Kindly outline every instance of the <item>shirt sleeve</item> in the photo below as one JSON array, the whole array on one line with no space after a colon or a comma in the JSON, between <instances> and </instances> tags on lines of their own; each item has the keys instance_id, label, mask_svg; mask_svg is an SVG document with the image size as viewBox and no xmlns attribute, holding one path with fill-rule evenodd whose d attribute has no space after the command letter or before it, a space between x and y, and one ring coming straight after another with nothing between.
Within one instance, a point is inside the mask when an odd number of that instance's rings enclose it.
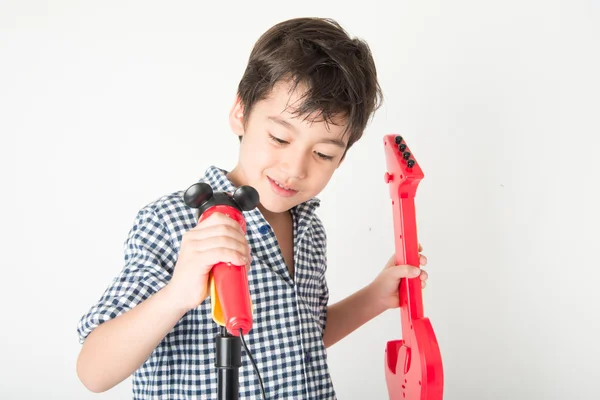
<instances>
[{"instance_id":1,"label":"shirt sleeve","mask_svg":"<svg viewBox=\"0 0 600 400\"><path fill-rule=\"evenodd\" d=\"M320 245L319 251L321 260L322 276L319 283L317 297L318 295L318 320L322 334L324 334L327 321L328 304L330 295L326 276L326 272L328 267L327 252L327 233L320 219L316 217L317 224L316 225L317 228L315 232L317 240Z\"/></svg>"},{"instance_id":2,"label":"shirt sleeve","mask_svg":"<svg viewBox=\"0 0 600 400\"><path fill-rule=\"evenodd\" d=\"M97 304L93 305L85 315L80 319L77 329L80 343L84 342L88 335L101 324L126 312L164 287L170 279L176 257L176 253L171 244L170 236L163 222L151 208L145 208L138 212L133 225L124 244L124 266L120 273L112 282L104 292Z\"/></svg>"},{"instance_id":3,"label":"shirt sleeve","mask_svg":"<svg viewBox=\"0 0 600 400\"><path fill-rule=\"evenodd\" d=\"M320 309L319 318L319 322L322 334L324 335L325 329L327 322L327 316L329 297L329 291L327 281L324 275L322 280L319 295L319 311Z\"/></svg>"}]
</instances>

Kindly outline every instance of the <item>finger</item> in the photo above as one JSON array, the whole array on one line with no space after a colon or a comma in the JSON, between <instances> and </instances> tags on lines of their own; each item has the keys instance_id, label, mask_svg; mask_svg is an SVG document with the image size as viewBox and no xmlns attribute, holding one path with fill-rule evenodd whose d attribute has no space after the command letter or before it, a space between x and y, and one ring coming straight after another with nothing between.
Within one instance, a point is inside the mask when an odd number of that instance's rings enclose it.
<instances>
[{"instance_id":1,"label":"finger","mask_svg":"<svg viewBox=\"0 0 600 400\"><path fill-rule=\"evenodd\" d=\"M393 267L392 267L394 271L397 278L403 278L405 277L410 278L418 277L421 271L420 268L415 267L407 265L397 265Z\"/></svg>"},{"instance_id":2,"label":"finger","mask_svg":"<svg viewBox=\"0 0 600 400\"><path fill-rule=\"evenodd\" d=\"M230 226L240 231L242 231L241 227L236 221L229 217L224 214L217 212L215 212L208 217L197 225L195 229L201 229L206 228L217 225L223 225Z\"/></svg>"},{"instance_id":3,"label":"finger","mask_svg":"<svg viewBox=\"0 0 600 400\"><path fill-rule=\"evenodd\" d=\"M392 255L389 259L384 268L385 269L395 266L395 254L392 254Z\"/></svg>"},{"instance_id":4,"label":"finger","mask_svg":"<svg viewBox=\"0 0 600 400\"><path fill-rule=\"evenodd\" d=\"M425 281L421 281L421 288L425 288L426 286L426 282Z\"/></svg>"},{"instance_id":5,"label":"finger","mask_svg":"<svg viewBox=\"0 0 600 400\"><path fill-rule=\"evenodd\" d=\"M248 248L247 244L226 236L217 236L199 240L193 240L189 243L196 252L203 252L215 249L223 248L232 250L240 253L245 256L249 256Z\"/></svg>"},{"instance_id":6,"label":"finger","mask_svg":"<svg viewBox=\"0 0 600 400\"><path fill-rule=\"evenodd\" d=\"M249 244L247 244L247 254L248 264L248 268L250 268L252 260L252 250Z\"/></svg>"},{"instance_id":7,"label":"finger","mask_svg":"<svg viewBox=\"0 0 600 400\"><path fill-rule=\"evenodd\" d=\"M420 264L422 266L423 266L427 265L427 261L428 261L426 256L422 255L419 256Z\"/></svg>"},{"instance_id":8,"label":"finger","mask_svg":"<svg viewBox=\"0 0 600 400\"><path fill-rule=\"evenodd\" d=\"M418 246L418 250L420 253L423 249L421 244L419 242Z\"/></svg>"},{"instance_id":9,"label":"finger","mask_svg":"<svg viewBox=\"0 0 600 400\"><path fill-rule=\"evenodd\" d=\"M240 266L244 266L248 263L248 259L244 255L244 254L229 248L219 248L215 248L198 253L202 256L203 260L206 264L211 266L221 262L226 263L230 263L234 265Z\"/></svg>"},{"instance_id":10,"label":"finger","mask_svg":"<svg viewBox=\"0 0 600 400\"><path fill-rule=\"evenodd\" d=\"M420 277L420 279L424 281L428 279L428 274L425 270L421 270Z\"/></svg>"},{"instance_id":11,"label":"finger","mask_svg":"<svg viewBox=\"0 0 600 400\"><path fill-rule=\"evenodd\" d=\"M246 264L247 274L252 268L252 257L251 254L248 258L248 260Z\"/></svg>"},{"instance_id":12,"label":"finger","mask_svg":"<svg viewBox=\"0 0 600 400\"><path fill-rule=\"evenodd\" d=\"M185 234L187 240L204 240L217 237L227 237L235 240L243 244L247 244L247 240L239 227L237 228L230 225L226 225L214 225L207 227L203 227L198 229L194 229L189 231Z\"/></svg>"}]
</instances>

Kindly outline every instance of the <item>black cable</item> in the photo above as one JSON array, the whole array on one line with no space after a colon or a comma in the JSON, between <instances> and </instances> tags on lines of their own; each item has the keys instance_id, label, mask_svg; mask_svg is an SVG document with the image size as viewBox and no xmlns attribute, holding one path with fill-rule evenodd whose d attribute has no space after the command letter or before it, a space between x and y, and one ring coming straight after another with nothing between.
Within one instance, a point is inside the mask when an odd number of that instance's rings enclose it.
<instances>
[{"instance_id":1,"label":"black cable","mask_svg":"<svg viewBox=\"0 0 600 400\"><path fill-rule=\"evenodd\" d=\"M258 378L260 385L262 393L263 399L266 400L266 395L262 379L257 366L248 348L243 335L242 330L241 328L240 330L240 336L245 350L254 368Z\"/></svg>"}]
</instances>

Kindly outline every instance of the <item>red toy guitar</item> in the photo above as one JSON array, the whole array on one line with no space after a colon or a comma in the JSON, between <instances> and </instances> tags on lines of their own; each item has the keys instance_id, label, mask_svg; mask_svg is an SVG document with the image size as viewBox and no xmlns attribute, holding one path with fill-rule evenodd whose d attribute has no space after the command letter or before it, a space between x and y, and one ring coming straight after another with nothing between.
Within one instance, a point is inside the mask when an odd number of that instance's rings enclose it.
<instances>
[{"instance_id":1,"label":"red toy guitar","mask_svg":"<svg viewBox=\"0 0 600 400\"><path fill-rule=\"evenodd\" d=\"M418 278L402 279L399 287L402 331L402 340L395 340L387 342L385 369L388 392L391 400L441 400L443 396L443 369L441 356L436 337L429 319L424 316L422 298L421 280ZM393 211L394 224L396 265L420 266L414 201L418 184L425 176L402 137L394 134L384 136L384 146L387 168L384 181L389 185Z\"/></svg>"}]
</instances>

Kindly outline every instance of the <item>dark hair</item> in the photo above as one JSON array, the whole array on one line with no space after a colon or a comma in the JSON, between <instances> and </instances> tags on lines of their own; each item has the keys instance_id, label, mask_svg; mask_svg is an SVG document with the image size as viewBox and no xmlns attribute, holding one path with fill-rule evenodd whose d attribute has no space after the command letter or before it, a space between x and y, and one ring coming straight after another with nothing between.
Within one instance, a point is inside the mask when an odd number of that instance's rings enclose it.
<instances>
[{"instance_id":1,"label":"dark hair","mask_svg":"<svg viewBox=\"0 0 600 400\"><path fill-rule=\"evenodd\" d=\"M332 117L338 116L345 117L346 125L344 133L349 135L346 151L361 137L368 122L375 111L380 107L383 96L377 78L376 68L368 45L360 39L349 37L348 33L334 20L321 18L297 18L278 23L264 33L257 41L250 54L248 64L238 87L238 94L244 109L244 118L246 122L255 103L266 98L270 93L276 83L282 80L291 80L293 90L299 83L308 87L301 104L294 112L298 115L309 115L315 112L327 123L333 123Z\"/></svg>"}]
</instances>

